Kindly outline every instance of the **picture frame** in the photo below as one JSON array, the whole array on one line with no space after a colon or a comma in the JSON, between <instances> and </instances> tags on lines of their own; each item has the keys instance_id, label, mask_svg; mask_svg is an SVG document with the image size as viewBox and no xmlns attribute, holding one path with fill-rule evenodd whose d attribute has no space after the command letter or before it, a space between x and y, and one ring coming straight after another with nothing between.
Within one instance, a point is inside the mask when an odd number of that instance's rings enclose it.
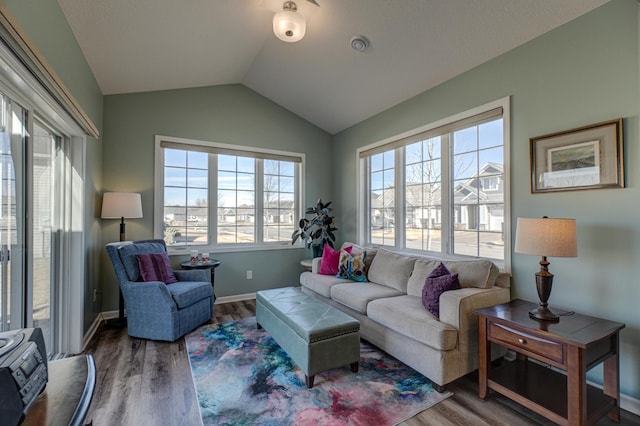
<instances>
[{"instance_id":1,"label":"picture frame","mask_svg":"<svg viewBox=\"0 0 640 426\"><path fill-rule=\"evenodd\" d=\"M531 193L539 193L591 189L614 188L624 188L623 131L623 121L621 117L612 120L580 127L569 130L538 136L530 139L531 181Z\"/></svg>"}]
</instances>

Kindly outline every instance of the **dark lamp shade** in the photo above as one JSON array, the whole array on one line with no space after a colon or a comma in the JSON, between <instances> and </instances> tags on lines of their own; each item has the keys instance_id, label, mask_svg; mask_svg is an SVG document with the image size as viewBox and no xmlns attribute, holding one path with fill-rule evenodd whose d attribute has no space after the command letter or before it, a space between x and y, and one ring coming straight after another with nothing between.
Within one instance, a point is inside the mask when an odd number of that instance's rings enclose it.
<instances>
[{"instance_id":1,"label":"dark lamp shade","mask_svg":"<svg viewBox=\"0 0 640 426\"><path fill-rule=\"evenodd\" d=\"M515 252L523 254L536 255L548 257L577 257L576 223L575 219L556 218L517 218L517 224L515 246Z\"/></svg>"},{"instance_id":2,"label":"dark lamp shade","mask_svg":"<svg viewBox=\"0 0 640 426\"><path fill-rule=\"evenodd\" d=\"M101 218L106 219L135 218L142 218L143 216L141 201L141 196L139 193L107 192L109 193L104 193L103 198Z\"/></svg>"}]
</instances>

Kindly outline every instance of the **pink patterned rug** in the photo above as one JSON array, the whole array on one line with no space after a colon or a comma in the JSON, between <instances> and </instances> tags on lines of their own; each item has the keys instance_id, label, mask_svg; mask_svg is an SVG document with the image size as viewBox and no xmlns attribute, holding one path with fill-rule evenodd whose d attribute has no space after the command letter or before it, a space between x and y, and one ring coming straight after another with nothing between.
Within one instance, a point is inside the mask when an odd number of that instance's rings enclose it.
<instances>
[{"instance_id":1,"label":"pink patterned rug","mask_svg":"<svg viewBox=\"0 0 640 426\"><path fill-rule=\"evenodd\" d=\"M349 366L332 370L316 375L314 388L306 388L304 375L288 356L264 330L257 330L254 317L243 320L204 326L187 335L186 340L193 378L198 396L200 410L204 425L394 425L451 396L451 392L441 393L434 391L428 379L375 347L361 341L361 355L358 373L352 373Z\"/></svg>"}]
</instances>

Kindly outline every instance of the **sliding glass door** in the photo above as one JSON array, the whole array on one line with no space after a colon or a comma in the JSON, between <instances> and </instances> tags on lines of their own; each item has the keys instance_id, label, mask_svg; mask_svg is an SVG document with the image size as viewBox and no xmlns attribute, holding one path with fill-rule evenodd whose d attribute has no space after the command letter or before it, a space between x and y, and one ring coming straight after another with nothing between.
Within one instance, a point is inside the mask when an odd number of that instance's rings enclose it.
<instances>
[{"instance_id":1,"label":"sliding glass door","mask_svg":"<svg viewBox=\"0 0 640 426\"><path fill-rule=\"evenodd\" d=\"M2 331L23 327L24 323L26 306L25 253L26 207L24 194L25 190L26 140L26 112L22 107L0 92L1 101L0 122L0 277L0 327Z\"/></svg>"},{"instance_id":2,"label":"sliding glass door","mask_svg":"<svg viewBox=\"0 0 640 426\"><path fill-rule=\"evenodd\" d=\"M56 230L60 228L61 216L59 212L61 193L58 183L59 170L58 159L61 138L52 130L38 120L34 120L32 142L30 151L32 176L31 181L32 218L30 222L31 236L32 281L33 285L32 298L32 311L33 327L40 327L43 331L47 347L51 353L56 350L56 319L58 286L56 285L58 274L58 263L54 262L57 242Z\"/></svg>"},{"instance_id":3,"label":"sliding glass door","mask_svg":"<svg viewBox=\"0 0 640 426\"><path fill-rule=\"evenodd\" d=\"M63 249L61 234L65 228L64 218L65 196L64 184L68 162L62 149L63 138L44 122L33 118L32 113L4 94L0 93L2 100L0 143L0 326L2 331L27 327L38 327L42 329L49 354L59 353L61 324L66 320L59 315L63 310L60 301L62 275L61 256Z\"/></svg>"}]
</instances>

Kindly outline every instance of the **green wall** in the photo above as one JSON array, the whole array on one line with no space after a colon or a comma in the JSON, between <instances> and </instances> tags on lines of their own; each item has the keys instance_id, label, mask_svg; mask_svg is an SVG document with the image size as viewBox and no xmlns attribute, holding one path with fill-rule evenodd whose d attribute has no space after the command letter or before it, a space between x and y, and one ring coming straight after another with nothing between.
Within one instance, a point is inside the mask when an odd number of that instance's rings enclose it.
<instances>
[{"instance_id":1,"label":"green wall","mask_svg":"<svg viewBox=\"0 0 640 426\"><path fill-rule=\"evenodd\" d=\"M638 4L635 0L615 0L596 10L447 82L336 135L333 141L335 162L335 183L355 181L355 152L357 148L506 96L511 96L511 154L510 158L512 218L512 239L515 235L515 218L548 216L577 218L578 257L569 259L551 258L550 269L556 276L550 302L579 312L627 323L621 334L621 391L636 399L640 398L640 316L637 311L640 298L640 223L638 213L640 206L640 152L638 141L640 85L639 81ZM624 128L627 188L623 189L581 191L531 195L529 176L529 138L618 117L624 117ZM537 301L534 278L539 258L514 253L512 261L512 296ZM355 185L335 184L335 203L341 207L339 219L345 224L347 218L356 216ZM357 238L354 224L344 230L347 238ZM595 369L588 378L601 383L601 370Z\"/></svg>"},{"instance_id":2,"label":"green wall","mask_svg":"<svg viewBox=\"0 0 640 426\"><path fill-rule=\"evenodd\" d=\"M139 191L142 195L144 219L127 221L127 239L152 238L153 232L154 135L160 135L306 153L305 205L311 205L318 198L331 199L330 163L331 137L325 132L242 85L219 86L119 95L105 96L103 169L104 191ZM251 293L263 289L299 284L300 260L310 255L305 249L286 249L280 250L247 251L236 253L211 253L223 262L216 272L216 293L218 297ZM105 310L117 309L117 282L105 254L102 260L103 279L102 286L105 296ZM103 243L119 240L119 231L117 221L103 221ZM181 261L186 260L186 256L172 256L171 262L176 265ZM246 280L246 270L253 270L253 280Z\"/></svg>"},{"instance_id":3,"label":"green wall","mask_svg":"<svg viewBox=\"0 0 640 426\"><path fill-rule=\"evenodd\" d=\"M46 59L97 127L102 133L103 107L103 96L90 68L56 0L4 0L6 6ZM84 299L85 303L84 331L87 331L101 310L100 303L93 303L93 287L98 288L99 274L98 266L100 253L103 249L100 245L100 197L102 173L101 167L102 145L99 139L88 138L86 149L85 197L86 205L84 228L85 254L85 264Z\"/></svg>"}]
</instances>

